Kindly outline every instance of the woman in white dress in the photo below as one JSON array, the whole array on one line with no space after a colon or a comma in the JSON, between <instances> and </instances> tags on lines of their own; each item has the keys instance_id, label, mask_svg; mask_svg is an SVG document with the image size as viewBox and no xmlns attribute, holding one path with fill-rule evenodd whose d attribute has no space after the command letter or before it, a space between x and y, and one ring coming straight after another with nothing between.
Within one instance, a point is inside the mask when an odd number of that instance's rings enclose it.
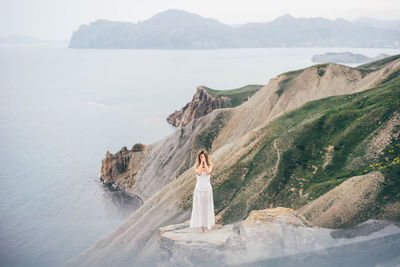
<instances>
[{"instance_id":1,"label":"woman in white dress","mask_svg":"<svg viewBox=\"0 0 400 267\"><path fill-rule=\"evenodd\" d=\"M188 227L193 228L200 227L200 232L204 233L211 229L215 224L215 216L214 209L213 194L211 185L210 180L210 176L212 169L212 165L210 161L209 156L205 149L201 149L196 158L195 169L197 181L196 186L194 190L192 211L191 215L190 226Z\"/></svg>"}]
</instances>

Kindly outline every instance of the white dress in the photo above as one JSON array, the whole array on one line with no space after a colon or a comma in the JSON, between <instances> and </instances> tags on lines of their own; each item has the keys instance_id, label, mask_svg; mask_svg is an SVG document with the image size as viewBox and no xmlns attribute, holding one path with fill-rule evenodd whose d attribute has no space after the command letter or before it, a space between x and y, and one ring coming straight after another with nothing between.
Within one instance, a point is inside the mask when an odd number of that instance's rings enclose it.
<instances>
[{"instance_id":1,"label":"white dress","mask_svg":"<svg viewBox=\"0 0 400 267\"><path fill-rule=\"evenodd\" d=\"M210 182L210 174L207 175L203 170L202 175L196 175L197 180L195 189L194 189L192 210L190 224L190 228L200 227L202 226L206 227L210 230L215 224L215 218L213 198L213 193L212 188Z\"/></svg>"}]
</instances>

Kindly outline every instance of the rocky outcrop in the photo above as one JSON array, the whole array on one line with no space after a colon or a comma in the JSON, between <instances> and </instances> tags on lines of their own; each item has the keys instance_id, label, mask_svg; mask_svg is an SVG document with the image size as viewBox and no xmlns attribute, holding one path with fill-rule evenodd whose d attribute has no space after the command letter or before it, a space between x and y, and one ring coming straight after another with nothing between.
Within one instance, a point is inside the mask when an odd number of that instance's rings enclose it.
<instances>
[{"instance_id":1,"label":"rocky outcrop","mask_svg":"<svg viewBox=\"0 0 400 267\"><path fill-rule=\"evenodd\" d=\"M282 237L281 227L295 226L298 227L308 227L312 225L309 222L295 211L289 208L277 207L277 208L261 210L255 210L251 212L246 220L238 222L234 224L223 225L217 224L208 233L199 233L197 228L189 229L189 221L179 224L159 228L158 233L158 242L159 250L154 252L156 256L154 259L158 266L180 266L186 264L193 265L218 263L223 264L235 263L241 257L245 257L250 262L252 257L249 254L259 253L266 247L279 242ZM239 253L238 258L231 258L232 254Z\"/></svg>"},{"instance_id":2,"label":"rocky outcrop","mask_svg":"<svg viewBox=\"0 0 400 267\"><path fill-rule=\"evenodd\" d=\"M187 103L181 110L178 110L168 116L167 121L171 124L178 127L181 126L185 126L192 120L206 115L212 112L213 110L223 108L235 107L240 105L247 100L263 86L260 85L247 85L241 88L226 90L217 90L202 86L198 86L195 94L191 102Z\"/></svg>"},{"instance_id":3,"label":"rocky outcrop","mask_svg":"<svg viewBox=\"0 0 400 267\"><path fill-rule=\"evenodd\" d=\"M136 185L136 181L135 177L141 168L147 151L147 147L142 144L136 143L130 151L125 146L117 153L113 154L108 151L106 153L106 158L102 159L101 176L101 180L106 184L112 185L121 189L125 191L132 191Z\"/></svg>"},{"instance_id":4,"label":"rocky outcrop","mask_svg":"<svg viewBox=\"0 0 400 267\"><path fill-rule=\"evenodd\" d=\"M246 229L250 229L260 224L264 224L270 222L280 221L290 225L301 226L312 226L312 223L299 213L291 208L278 207L274 208L261 210L254 210L250 212L247 218L243 221L243 225Z\"/></svg>"},{"instance_id":5,"label":"rocky outcrop","mask_svg":"<svg viewBox=\"0 0 400 267\"><path fill-rule=\"evenodd\" d=\"M217 225L207 233L198 233L197 228L189 229L189 221L159 228L155 248L152 259L157 266L251 266L279 258L293 257L306 253L312 253L339 247L350 244L357 244L355 250L361 250L360 241L365 241L373 239L379 236L390 237L400 233L400 228L385 221L372 220L343 231L317 227L312 227L311 223L294 210L289 208L278 207L273 209L253 210L245 220L226 225ZM326 262L334 263L345 262L351 259L336 260L334 256L325 258ZM400 245L400 234L396 239L396 247ZM397 254L393 253L388 256L394 259ZM346 236L345 240L339 238ZM386 251L392 251L386 247Z\"/></svg>"},{"instance_id":6,"label":"rocky outcrop","mask_svg":"<svg viewBox=\"0 0 400 267\"><path fill-rule=\"evenodd\" d=\"M208 93L206 89L202 86L198 86L195 94L191 102L187 103L182 109L171 114L167 117L167 121L171 124L175 126L185 126L191 121L198 118L208 114L216 109L222 108L223 106L227 107L231 106L230 98L223 96L219 97L215 97Z\"/></svg>"}]
</instances>

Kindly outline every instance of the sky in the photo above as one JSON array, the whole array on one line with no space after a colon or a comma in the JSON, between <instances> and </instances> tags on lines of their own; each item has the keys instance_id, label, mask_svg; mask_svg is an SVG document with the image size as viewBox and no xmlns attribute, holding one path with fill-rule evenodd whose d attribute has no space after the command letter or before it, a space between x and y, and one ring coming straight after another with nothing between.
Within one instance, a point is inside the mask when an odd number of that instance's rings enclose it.
<instances>
[{"instance_id":1,"label":"sky","mask_svg":"<svg viewBox=\"0 0 400 267\"><path fill-rule=\"evenodd\" d=\"M170 9L181 9L208 18L213 18L225 24L241 24L249 22L267 22L287 13L295 17L322 17L333 20L339 18L350 20L359 17L368 17L393 20L400 20L400 0L271 0L165 0L0 0L0 36L9 35L29 35L44 40L69 40L73 32L77 30L81 24L88 24L98 19L105 19L117 21L129 21L135 23L149 18L157 13Z\"/></svg>"}]
</instances>

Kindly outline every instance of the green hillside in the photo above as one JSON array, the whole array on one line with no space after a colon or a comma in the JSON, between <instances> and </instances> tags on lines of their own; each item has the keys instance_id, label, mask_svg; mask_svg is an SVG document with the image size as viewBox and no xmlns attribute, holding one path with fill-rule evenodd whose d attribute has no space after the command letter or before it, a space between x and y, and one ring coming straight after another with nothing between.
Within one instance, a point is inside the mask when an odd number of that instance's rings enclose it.
<instances>
[{"instance_id":1,"label":"green hillside","mask_svg":"<svg viewBox=\"0 0 400 267\"><path fill-rule=\"evenodd\" d=\"M349 178L379 169L385 175L385 186L377 198L378 206L400 200L400 139L395 139L383 150L384 154L372 162L366 156L366 147L374 130L384 126L394 113L400 113L400 75L395 74L390 76L377 87L361 92L349 95L334 96L306 103L302 107L284 114L259 131L247 145L252 147L246 155L226 170L212 178L216 214L224 210L222 215L224 223L229 223L246 218L250 210L263 209L271 206L283 206L297 209L327 192ZM364 212L357 223L376 214L380 210L372 209ZM363 70L379 67L379 62L364 65ZM191 200L185 204L186 209L191 207ZM327 153L331 159L328 164L326 157ZM279 157L279 165L275 165ZM400 131L398 126L394 131ZM330 147L332 152L327 152Z\"/></svg>"},{"instance_id":2,"label":"green hillside","mask_svg":"<svg viewBox=\"0 0 400 267\"><path fill-rule=\"evenodd\" d=\"M224 101L222 102L223 104L222 108L239 106L241 104L246 101L263 86L261 85L255 85L251 84L253 85L247 85L239 88L226 90L219 90L208 88L210 87L203 86L206 90L210 94L215 97L223 97L221 96L227 97L230 99L231 105L230 105Z\"/></svg>"},{"instance_id":3,"label":"green hillside","mask_svg":"<svg viewBox=\"0 0 400 267\"><path fill-rule=\"evenodd\" d=\"M400 54L396 55L394 55L386 58L361 65L355 68L359 69L372 69L377 70L381 68L386 64L391 62L399 58L400 58Z\"/></svg>"}]
</instances>

